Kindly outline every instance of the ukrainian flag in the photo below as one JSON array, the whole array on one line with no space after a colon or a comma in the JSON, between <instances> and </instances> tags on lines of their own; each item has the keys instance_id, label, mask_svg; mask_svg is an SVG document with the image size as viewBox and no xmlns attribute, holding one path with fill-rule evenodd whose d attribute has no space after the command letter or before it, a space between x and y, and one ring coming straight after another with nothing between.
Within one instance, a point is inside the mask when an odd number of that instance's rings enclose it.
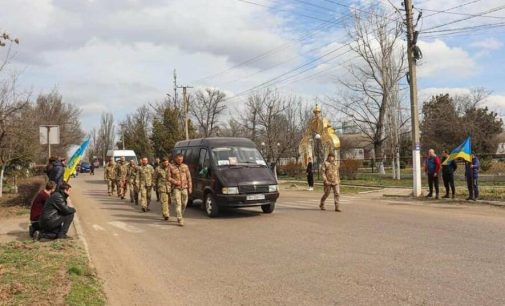
<instances>
[{"instance_id":1,"label":"ukrainian flag","mask_svg":"<svg viewBox=\"0 0 505 306\"><path fill-rule=\"evenodd\" d=\"M464 142L453 150L452 151L448 157L444 162L443 165L447 165L449 162L458 158L462 158L466 161L471 162L471 137L469 136Z\"/></svg>"},{"instance_id":2,"label":"ukrainian flag","mask_svg":"<svg viewBox=\"0 0 505 306\"><path fill-rule=\"evenodd\" d=\"M86 150L89 145L89 139L88 139L84 141L74 153L70 159L67 163L64 174L64 181L67 182L72 174L76 169L77 166L80 162L85 153Z\"/></svg>"}]
</instances>

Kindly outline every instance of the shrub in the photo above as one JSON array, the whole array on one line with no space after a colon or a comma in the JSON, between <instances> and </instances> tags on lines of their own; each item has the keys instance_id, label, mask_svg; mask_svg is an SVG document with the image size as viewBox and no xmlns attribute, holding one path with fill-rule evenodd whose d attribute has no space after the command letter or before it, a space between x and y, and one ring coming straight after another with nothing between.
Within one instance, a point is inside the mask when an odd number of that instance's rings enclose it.
<instances>
[{"instance_id":1,"label":"shrub","mask_svg":"<svg viewBox=\"0 0 505 306\"><path fill-rule=\"evenodd\" d=\"M407 163L406 162L401 160L400 163L400 169L405 169L407 165Z\"/></svg>"},{"instance_id":2,"label":"shrub","mask_svg":"<svg viewBox=\"0 0 505 306\"><path fill-rule=\"evenodd\" d=\"M287 165L278 166L278 174L281 175L289 176L293 177L298 176L305 173L305 170L301 164L302 163L297 163L290 161Z\"/></svg>"},{"instance_id":3,"label":"shrub","mask_svg":"<svg viewBox=\"0 0 505 306\"><path fill-rule=\"evenodd\" d=\"M482 172L486 172L491 169L491 168L493 164L491 160L488 159L484 159L480 161L480 169Z\"/></svg>"},{"instance_id":4,"label":"shrub","mask_svg":"<svg viewBox=\"0 0 505 306\"><path fill-rule=\"evenodd\" d=\"M345 178L350 180L354 180L357 179L358 169L362 166L362 162L361 160L351 159L347 159L345 160L341 160L340 168L340 172L341 176Z\"/></svg>"}]
</instances>

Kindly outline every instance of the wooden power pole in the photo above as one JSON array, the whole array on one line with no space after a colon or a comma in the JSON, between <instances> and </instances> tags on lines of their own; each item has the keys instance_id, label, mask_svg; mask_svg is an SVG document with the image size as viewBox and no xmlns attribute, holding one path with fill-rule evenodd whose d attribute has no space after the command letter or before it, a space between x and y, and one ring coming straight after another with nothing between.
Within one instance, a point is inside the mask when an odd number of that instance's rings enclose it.
<instances>
[{"instance_id":1,"label":"wooden power pole","mask_svg":"<svg viewBox=\"0 0 505 306\"><path fill-rule=\"evenodd\" d=\"M416 47L417 33L414 32L413 11L413 5L412 0L404 0L404 6L406 13L407 37L408 49L407 47L408 57L409 73L408 77L410 88L411 111L412 147L413 169L413 197L420 197L422 193L421 186L421 175L420 144L419 119L417 95L416 59L414 55L414 50Z\"/></svg>"},{"instance_id":2,"label":"wooden power pole","mask_svg":"<svg viewBox=\"0 0 505 306\"><path fill-rule=\"evenodd\" d=\"M182 88L183 90L184 111L185 113L185 132L186 140L189 140L189 98L187 94L187 90L188 88L192 88L194 87L186 86L181 86L178 88Z\"/></svg>"}]
</instances>

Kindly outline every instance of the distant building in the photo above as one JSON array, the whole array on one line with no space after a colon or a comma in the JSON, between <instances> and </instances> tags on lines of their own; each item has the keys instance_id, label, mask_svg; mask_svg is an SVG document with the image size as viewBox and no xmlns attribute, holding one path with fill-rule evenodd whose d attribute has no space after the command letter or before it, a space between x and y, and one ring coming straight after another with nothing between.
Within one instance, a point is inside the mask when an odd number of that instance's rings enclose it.
<instances>
[{"instance_id":1,"label":"distant building","mask_svg":"<svg viewBox=\"0 0 505 306\"><path fill-rule=\"evenodd\" d=\"M499 135L498 136L498 145L496 154L499 155L505 155L505 132L504 132Z\"/></svg>"},{"instance_id":2,"label":"distant building","mask_svg":"<svg viewBox=\"0 0 505 306\"><path fill-rule=\"evenodd\" d=\"M361 133L357 133L353 134L344 134L340 135L341 147L341 159L356 159L361 160L372 159L374 155L373 152L373 146L369 138L365 135Z\"/></svg>"}]
</instances>

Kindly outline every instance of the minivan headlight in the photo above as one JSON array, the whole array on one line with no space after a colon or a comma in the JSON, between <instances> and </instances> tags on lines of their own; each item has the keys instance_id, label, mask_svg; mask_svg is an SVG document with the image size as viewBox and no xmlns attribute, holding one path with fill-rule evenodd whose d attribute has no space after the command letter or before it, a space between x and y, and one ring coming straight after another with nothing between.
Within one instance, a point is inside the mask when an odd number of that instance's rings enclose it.
<instances>
[{"instance_id":1,"label":"minivan headlight","mask_svg":"<svg viewBox=\"0 0 505 306\"><path fill-rule=\"evenodd\" d=\"M274 192L278 191L278 185L269 185L269 192Z\"/></svg>"},{"instance_id":2,"label":"minivan headlight","mask_svg":"<svg viewBox=\"0 0 505 306\"><path fill-rule=\"evenodd\" d=\"M223 187L222 189L222 193L225 194L239 194L239 192L238 187Z\"/></svg>"}]
</instances>

